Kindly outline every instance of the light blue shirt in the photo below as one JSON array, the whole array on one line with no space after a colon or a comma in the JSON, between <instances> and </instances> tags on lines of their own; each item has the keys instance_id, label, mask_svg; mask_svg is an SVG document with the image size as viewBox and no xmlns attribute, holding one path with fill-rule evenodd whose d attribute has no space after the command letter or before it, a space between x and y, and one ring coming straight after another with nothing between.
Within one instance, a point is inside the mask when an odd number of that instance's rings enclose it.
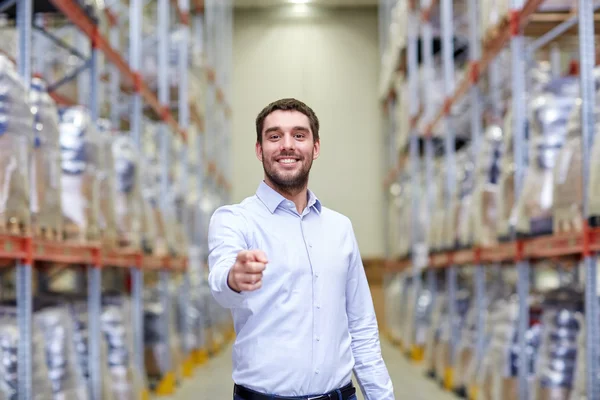
<instances>
[{"instance_id":1,"label":"light blue shirt","mask_svg":"<svg viewBox=\"0 0 600 400\"><path fill-rule=\"evenodd\" d=\"M237 336L233 348L233 379L235 383L263 393L285 396L304 396L324 393L340 388L351 381L353 369L366 400L394 400L392 383L381 355L377 321L369 288L352 225L348 218L323 206L310 190L308 204L300 215L293 204L262 181L255 195L235 205L222 206L212 216L209 229L209 284L213 295L222 306L231 309ZM263 274L263 286L256 291L237 293L228 286L227 277L239 251L253 249L263 250L269 261Z\"/></svg>"}]
</instances>

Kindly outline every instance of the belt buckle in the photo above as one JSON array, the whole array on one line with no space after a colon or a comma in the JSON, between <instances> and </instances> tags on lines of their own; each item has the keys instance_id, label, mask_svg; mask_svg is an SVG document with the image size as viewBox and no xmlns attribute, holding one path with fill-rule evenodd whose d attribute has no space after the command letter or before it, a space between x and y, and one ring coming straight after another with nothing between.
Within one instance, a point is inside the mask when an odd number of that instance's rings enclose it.
<instances>
[{"instance_id":1,"label":"belt buckle","mask_svg":"<svg viewBox=\"0 0 600 400\"><path fill-rule=\"evenodd\" d=\"M322 400L331 398L328 396L330 395L319 395L321 396L311 397L310 397L305 400Z\"/></svg>"}]
</instances>

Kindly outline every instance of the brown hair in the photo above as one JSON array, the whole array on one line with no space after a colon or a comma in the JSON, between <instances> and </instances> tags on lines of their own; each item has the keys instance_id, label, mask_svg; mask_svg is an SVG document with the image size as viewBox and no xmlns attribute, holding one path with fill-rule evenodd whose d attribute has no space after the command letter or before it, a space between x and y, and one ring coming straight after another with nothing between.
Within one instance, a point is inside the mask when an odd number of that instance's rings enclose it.
<instances>
[{"instance_id":1,"label":"brown hair","mask_svg":"<svg viewBox=\"0 0 600 400\"><path fill-rule=\"evenodd\" d=\"M264 108L258 115L256 119L256 124L257 142L262 144L262 132L264 125L264 121L268 115L277 110L288 111L297 111L302 113L308 117L313 137L314 142L319 142L319 121L316 115L312 109L304 103L294 98L285 98L273 102Z\"/></svg>"}]
</instances>

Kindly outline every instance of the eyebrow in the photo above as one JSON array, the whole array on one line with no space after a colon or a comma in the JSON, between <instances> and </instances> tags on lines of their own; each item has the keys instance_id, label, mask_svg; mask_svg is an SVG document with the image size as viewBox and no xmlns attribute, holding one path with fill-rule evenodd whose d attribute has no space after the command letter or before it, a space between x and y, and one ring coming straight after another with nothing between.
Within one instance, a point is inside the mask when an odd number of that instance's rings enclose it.
<instances>
[{"instance_id":1,"label":"eyebrow","mask_svg":"<svg viewBox=\"0 0 600 400\"><path fill-rule=\"evenodd\" d=\"M267 134L273 132L280 132L282 128L278 127L271 127L266 130L265 129L265 134ZM293 128L292 127L292 131L298 131L309 132L309 129L305 127L301 126L297 126Z\"/></svg>"}]
</instances>

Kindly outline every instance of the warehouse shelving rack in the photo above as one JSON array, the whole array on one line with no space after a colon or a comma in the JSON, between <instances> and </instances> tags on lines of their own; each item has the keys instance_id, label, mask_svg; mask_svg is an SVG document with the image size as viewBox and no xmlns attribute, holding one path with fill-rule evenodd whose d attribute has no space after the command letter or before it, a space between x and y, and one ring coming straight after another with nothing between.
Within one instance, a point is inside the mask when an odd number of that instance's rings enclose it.
<instances>
[{"instance_id":1,"label":"warehouse shelving rack","mask_svg":"<svg viewBox=\"0 0 600 400\"><path fill-rule=\"evenodd\" d=\"M227 161L229 140L230 94L230 78L231 20L232 1L228 0L195 0L190 8L190 0L158 0L158 90L155 94L144 80L142 70L142 11L147 2L132 0L122 8L112 9L116 2L107 3L103 10L109 22L109 37L100 31L97 19L75 0L51 0L54 12L76 27L85 39L90 55L84 66L63 79L60 85L77 78L84 71L89 74L89 93L87 98L69 99L55 92L49 92L58 105L70 105L82 103L88 107L94 122L99 116L99 92L102 84L109 84L111 104L110 118L114 126L119 126L120 117L116 108L119 92L124 90L130 96L133 107L129 116L132 136L141 152L141 120L144 105L152 109L160 122L161 136L162 192L167 193L168 163L182 161L182 184L184 194L189 184L189 172L194 173L200 193L210 190L219 193L220 201L227 201L231 188ZM18 399L32 400L32 271L38 261L87 266L87 290L89 325L89 349L90 393L93 400L102 399L101 336L100 324L102 287L101 278L102 270L107 267L130 269L132 281L132 318L134 330L134 363L137 370L144 374L143 288L145 271L160 273L161 302L165 310L169 310L168 286L173 274L181 274L185 292L190 290L190 265L194 265L200 275L205 264L201 243L193 243L187 255L157 257L137 251L106 250L98 243L74 244L69 242L44 240L28 236L0 235L0 260L16 261L16 288L19 334L18 365ZM34 8L34 0L3 0L0 4L0 12L15 6L18 37L18 60L13 60L23 81L29 87L34 68L32 64L32 39ZM169 103L169 34L173 28L170 16L173 9L176 17L176 27L183 36L178 51L177 65L179 82L177 112L175 116ZM188 99L188 67L189 49L191 42L201 54L204 62L202 72L206 77L205 97L195 96L193 102ZM120 48L119 36L123 20L129 20L129 56L127 61ZM174 374L167 374L156 390L156 395L171 395L175 388ZM196 143L194 164L190 164L189 148L185 145L189 138L190 120L199 133ZM168 160L172 137L184 143L178 160ZM196 240L205 238L201 219L189 221L185 214L181 220L194 225L193 229ZM111 65L109 77L99 76L101 54ZM160 206L167 216L173 218L169 204L164 202ZM168 359L169 371L179 368ZM207 106L204 113L199 106L205 102ZM59 45L66 45L47 33ZM170 334L166 325L164 335ZM39 30L44 30L44 26L35 26Z\"/></svg>"},{"instance_id":2,"label":"warehouse shelving rack","mask_svg":"<svg viewBox=\"0 0 600 400\"><path fill-rule=\"evenodd\" d=\"M384 184L386 195L398 178L403 166L398 159L396 140L397 121L394 112L398 95L392 87L395 74L405 74L408 82L410 103L409 157L408 170L411 176L412 207L410 257L398 260L391 256L391 243L386 243L388 276L403 271L409 272L415 288L411 306L415 305L422 272L427 270L427 284L435 292L434 270L445 269L450 321L456 316L457 268L461 266L475 266L474 280L477 328L476 359L482 360L484 329L483 321L486 267L502 262L512 262L517 268L517 295L519 300L518 335L519 354L526 354L525 332L528 326L529 311L527 300L530 288L530 261L566 257L579 257L585 268L586 362L587 366L586 387L588 399L600 399L600 326L597 290L597 255L600 251L600 229L590 227L587 195L590 170L590 153L594 137L594 111L595 103L593 69L596 62L594 41L595 7L592 0L579 0L569 15L565 15L560 22L549 23L536 13L544 0L510 0L510 12L489 32L480 32L476 0L468 0L469 40L469 65L467 74L461 82L454 82L453 50L453 0L421 0L419 4L414 0L407 2L407 28L405 46L392 49L393 55L383 53L393 39L383 34L382 56L394 58L394 75L384 75L382 98L387 122L384 133L391 151L386 162L388 171ZM452 106L465 96L470 97L471 137L474 158L478 153L483 119L478 82L483 73L497 74L496 57L509 44L511 53L511 74L513 147L516 167L514 187L516 200L522 190L525 171L524 149L526 142L524 129L526 119L524 54L532 54L577 26L579 38L579 74L582 103L581 115L583 159L583 229L581 233L563 233L531 238L523 238L513 234L509 240L494 246L432 252L428 249L421 222L417 218L421 207L425 207L425 215L432 215L428 184L433 181L433 154L432 131L439 123L443 127L445 156L445 203L452 210L456 185L455 134L450 123ZM433 69L430 11L437 6L441 8L441 32L445 101L440 109L432 111L430 98L420 98L417 45L420 39L424 70ZM453 391L453 368L456 364L457 332L454 325L450 337L450 367L445 371L444 386ZM519 357L519 400L529 399L527 376L527 357ZM526 47L523 32L537 20L545 24L535 41ZM395 0L381 0L380 5L380 23L385 30L390 23L388 18ZM426 187L420 189L418 177L424 167ZM419 120L431 116L422 132L417 128ZM424 140L424 157L419 156L419 140ZM476 388L470 388L469 398L476 398ZM432 88L426 86L423 92L426 97ZM409 349L417 360L418 349ZM431 85L431 80L424 79L425 85Z\"/></svg>"}]
</instances>

